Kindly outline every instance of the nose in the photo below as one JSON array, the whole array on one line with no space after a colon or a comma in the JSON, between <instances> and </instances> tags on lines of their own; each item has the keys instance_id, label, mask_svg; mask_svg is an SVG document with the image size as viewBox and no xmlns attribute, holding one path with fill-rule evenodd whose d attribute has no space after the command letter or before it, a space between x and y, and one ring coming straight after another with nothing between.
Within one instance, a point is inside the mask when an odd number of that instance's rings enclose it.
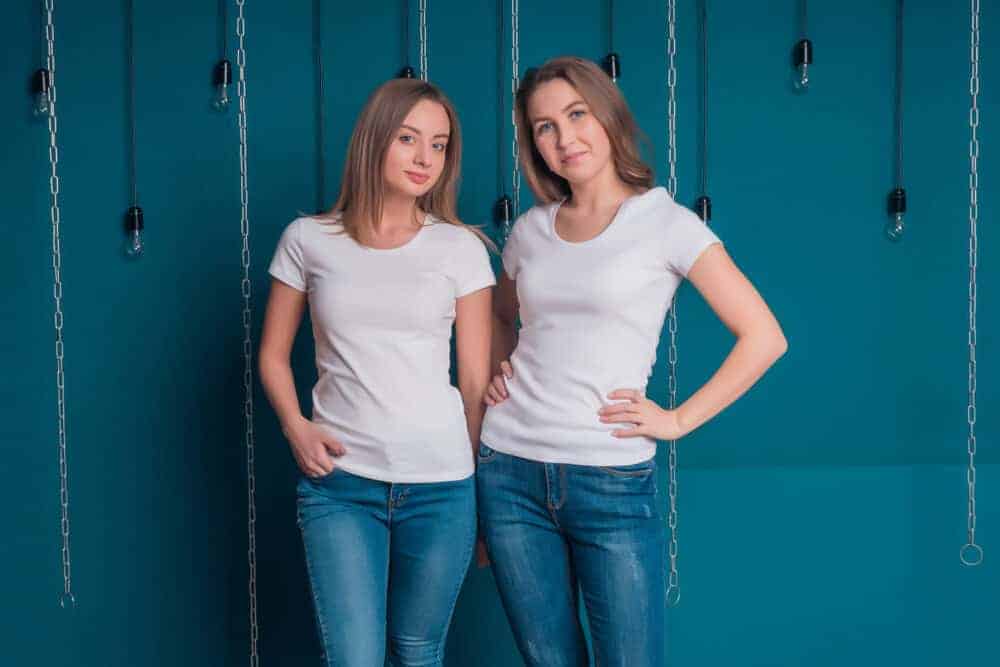
<instances>
[{"instance_id":1,"label":"nose","mask_svg":"<svg viewBox=\"0 0 1000 667\"><path fill-rule=\"evenodd\" d=\"M561 126L556 128L557 138L557 145L559 149L564 149L570 145L575 141L575 134L570 126Z\"/></svg>"},{"instance_id":2,"label":"nose","mask_svg":"<svg viewBox=\"0 0 1000 667\"><path fill-rule=\"evenodd\" d=\"M413 161L417 165L425 168L430 166L430 163L428 159L429 152L429 148L421 143L419 143L414 153Z\"/></svg>"}]
</instances>

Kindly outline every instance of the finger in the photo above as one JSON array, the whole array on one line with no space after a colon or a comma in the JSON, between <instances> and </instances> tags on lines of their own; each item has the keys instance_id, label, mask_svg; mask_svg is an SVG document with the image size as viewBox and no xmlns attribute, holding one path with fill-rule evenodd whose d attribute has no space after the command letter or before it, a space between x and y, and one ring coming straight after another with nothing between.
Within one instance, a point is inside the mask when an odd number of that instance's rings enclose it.
<instances>
[{"instance_id":1,"label":"finger","mask_svg":"<svg viewBox=\"0 0 1000 667\"><path fill-rule=\"evenodd\" d=\"M493 384L497 391L497 394L500 400L508 397L506 383L502 375L498 375L494 377Z\"/></svg>"},{"instance_id":2,"label":"finger","mask_svg":"<svg viewBox=\"0 0 1000 667\"><path fill-rule=\"evenodd\" d=\"M616 437L623 438L639 437L645 435L644 427L638 426L636 428L630 429L621 429L613 431L612 435Z\"/></svg>"},{"instance_id":3,"label":"finger","mask_svg":"<svg viewBox=\"0 0 1000 667\"><path fill-rule=\"evenodd\" d=\"M633 411L635 408L635 403L627 402L604 405L598 412L600 415L611 415L625 411Z\"/></svg>"},{"instance_id":4,"label":"finger","mask_svg":"<svg viewBox=\"0 0 1000 667\"><path fill-rule=\"evenodd\" d=\"M484 396L484 403L488 406L492 406L496 405L496 401L491 397L488 389Z\"/></svg>"},{"instance_id":5,"label":"finger","mask_svg":"<svg viewBox=\"0 0 1000 667\"><path fill-rule=\"evenodd\" d=\"M346 450L340 442L332 438L326 437L322 441L326 451L334 456L341 456L345 454Z\"/></svg>"},{"instance_id":6,"label":"finger","mask_svg":"<svg viewBox=\"0 0 1000 667\"><path fill-rule=\"evenodd\" d=\"M501 369L507 378L513 378L513 372L512 367L508 361L504 360L500 364Z\"/></svg>"},{"instance_id":7,"label":"finger","mask_svg":"<svg viewBox=\"0 0 1000 667\"><path fill-rule=\"evenodd\" d=\"M492 384L488 386L487 393L494 403L501 403L504 399L500 389L496 386Z\"/></svg>"},{"instance_id":8,"label":"finger","mask_svg":"<svg viewBox=\"0 0 1000 667\"><path fill-rule=\"evenodd\" d=\"M636 403L641 401L644 397L641 391L634 389L617 389L608 394L608 398L620 400L627 400Z\"/></svg>"},{"instance_id":9,"label":"finger","mask_svg":"<svg viewBox=\"0 0 1000 667\"><path fill-rule=\"evenodd\" d=\"M642 424L642 415L636 412L627 412L612 415L608 415L601 417L601 421L605 423L623 423Z\"/></svg>"}]
</instances>

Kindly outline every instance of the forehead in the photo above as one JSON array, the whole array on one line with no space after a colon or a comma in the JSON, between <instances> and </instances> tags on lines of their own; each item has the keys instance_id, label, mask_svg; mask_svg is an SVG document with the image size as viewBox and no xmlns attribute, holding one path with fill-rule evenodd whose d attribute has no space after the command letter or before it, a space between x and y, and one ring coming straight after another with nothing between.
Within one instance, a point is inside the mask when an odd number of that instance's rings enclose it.
<instances>
[{"instance_id":1,"label":"forehead","mask_svg":"<svg viewBox=\"0 0 1000 667\"><path fill-rule=\"evenodd\" d=\"M435 134L448 134L450 129L450 122L446 109L439 103L425 99L421 99L410 110L403 122L426 133Z\"/></svg>"},{"instance_id":2,"label":"forehead","mask_svg":"<svg viewBox=\"0 0 1000 667\"><path fill-rule=\"evenodd\" d=\"M583 99L578 90L564 79L558 78L546 82L538 86L528 99L527 108L529 117L548 116L561 112L564 107L574 101Z\"/></svg>"}]
</instances>

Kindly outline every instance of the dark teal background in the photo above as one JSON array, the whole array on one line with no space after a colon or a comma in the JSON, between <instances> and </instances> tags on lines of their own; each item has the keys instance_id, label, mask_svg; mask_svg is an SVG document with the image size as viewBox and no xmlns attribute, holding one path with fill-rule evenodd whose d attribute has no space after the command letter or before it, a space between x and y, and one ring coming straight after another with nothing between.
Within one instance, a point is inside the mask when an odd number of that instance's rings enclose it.
<instances>
[{"instance_id":1,"label":"dark teal background","mask_svg":"<svg viewBox=\"0 0 1000 667\"><path fill-rule=\"evenodd\" d=\"M981 568L962 568L957 554L966 537L966 459L969 14L966 2L910 1L906 18L905 183L909 196L906 239L894 246L881 237L886 194L893 186L893 2L850 0L809 3L816 57L813 91L800 98L789 93L789 51L796 37L795 3L711 2L710 180L715 230L772 307L791 342L789 352L747 396L680 444L680 606L668 616L672 666L1000 665L997 625L1000 595L1000 426L998 422L1000 242L995 233L1000 155L1000 4L982 1L979 331L979 540L987 552ZM0 107L4 298L0 336L6 362L0 418L0 665L239 665L247 663L246 481L242 431L240 251L236 109L221 117L209 111L211 69L218 56L218 17L214 1L136 2L138 192L146 217L146 255L135 264L120 258L122 216L128 204L123 2L56 3L56 31L68 428L75 614L59 611L61 580L46 126L30 120L29 74L43 61L38 2L7 2L0 13L4 102ZM316 203L311 1L247 2L250 203L255 342L267 293L266 265L283 226ZM294 511L295 468L274 417L257 387L258 576L262 665L314 665L318 654ZM465 140L460 212L467 223L488 223L496 191L495 4L429 0L429 72L459 109ZM400 67L399 2L329 3L324 10L328 200L334 196L350 129L367 93ZM622 88L648 138L660 183L666 176L666 3L618 0L614 42L623 62ZM607 51L604 2L521 2L521 67L567 52L598 59ZM450 665L520 665L490 573L473 570L461 595L449 639ZM697 194L698 63L695 1L678 1L679 198L690 205ZM718 368L734 339L687 286L680 295L680 389L687 397ZM293 357L304 404L314 375L308 328L304 328ZM662 348L649 395L664 399L666 348Z\"/></svg>"}]
</instances>

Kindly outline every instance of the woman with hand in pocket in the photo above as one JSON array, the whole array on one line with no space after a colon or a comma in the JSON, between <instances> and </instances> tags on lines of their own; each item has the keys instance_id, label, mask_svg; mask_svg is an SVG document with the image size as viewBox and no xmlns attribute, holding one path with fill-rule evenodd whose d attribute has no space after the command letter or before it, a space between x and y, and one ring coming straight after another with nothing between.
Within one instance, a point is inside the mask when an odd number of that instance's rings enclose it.
<instances>
[{"instance_id":1,"label":"woman with hand in pocket","mask_svg":"<svg viewBox=\"0 0 1000 667\"><path fill-rule=\"evenodd\" d=\"M447 629L476 539L473 443L478 441L489 370L491 288L495 280L479 233L458 222L455 206L462 143L454 107L436 87L423 81L398 79L380 86L366 102L350 140L338 201L326 215L297 218L285 229L270 266L272 283L260 349L260 377L302 474L297 488L298 514L325 666L380 667L387 656L394 665L441 665ZM310 310L318 379L312 391L312 419L301 414L288 356L307 304ZM449 383L451 325L456 331L458 390Z\"/></svg>"}]
</instances>

